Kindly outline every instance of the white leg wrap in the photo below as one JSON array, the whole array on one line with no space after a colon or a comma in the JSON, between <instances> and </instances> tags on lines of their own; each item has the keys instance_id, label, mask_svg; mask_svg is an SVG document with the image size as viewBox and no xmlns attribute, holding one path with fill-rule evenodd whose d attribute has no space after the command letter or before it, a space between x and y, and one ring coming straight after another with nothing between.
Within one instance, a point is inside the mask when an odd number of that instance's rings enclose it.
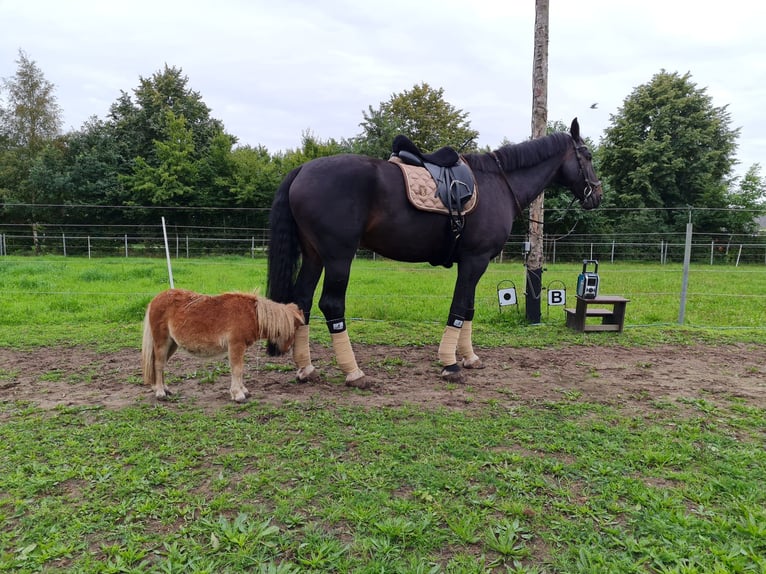
<instances>
[{"instance_id":1,"label":"white leg wrap","mask_svg":"<svg viewBox=\"0 0 766 574\"><path fill-rule=\"evenodd\" d=\"M332 342L338 364L341 369L346 376L346 383L351 382L364 377L364 373L358 367L353 350L350 343L348 332L344 331L331 334Z\"/></svg>"},{"instance_id":2,"label":"white leg wrap","mask_svg":"<svg viewBox=\"0 0 766 574\"><path fill-rule=\"evenodd\" d=\"M311 365L311 360L309 342L309 325L301 325L296 329L293 350L293 359L296 365L300 370Z\"/></svg>"},{"instance_id":3,"label":"white leg wrap","mask_svg":"<svg viewBox=\"0 0 766 574\"><path fill-rule=\"evenodd\" d=\"M475 354L472 345L472 321L465 321L461 327L457 345L457 355L462 361L463 366L470 368L480 361L479 357Z\"/></svg>"},{"instance_id":4,"label":"white leg wrap","mask_svg":"<svg viewBox=\"0 0 766 574\"><path fill-rule=\"evenodd\" d=\"M438 350L438 357L444 367L456 364L456 351L461 329L448 325L445 328Z\"/></svg>"},{"instance_id":5,"label":"white leg wrap","mask_svg":"<svg viewBox=\"0 0 766 574\"><path fill-rule=\"evenodd\" d=\"M309 343L309 325L301 325L296 330L293 348L293 359L298 369L297 377L300 381L304 381L310 377L315 370L314 366L311 363L311 359Z\"/></svg>"}]
</instances>

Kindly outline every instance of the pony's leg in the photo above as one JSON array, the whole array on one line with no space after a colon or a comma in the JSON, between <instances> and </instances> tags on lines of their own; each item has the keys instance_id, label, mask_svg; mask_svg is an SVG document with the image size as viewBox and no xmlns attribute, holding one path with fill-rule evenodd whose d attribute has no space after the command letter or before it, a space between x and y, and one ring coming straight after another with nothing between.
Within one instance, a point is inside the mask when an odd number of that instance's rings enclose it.
<instances>
[{"instance_id":1,"label":"pony's leg","mask_svg":"<svg viewBox=\"0 0 766 574\"><path fill-rule=\"evenodd\" d=\"M172 394L170 390L165 383L164 376L164 370L167 362L177 349L178 345L172 338L168 338L162 345L155 338L154 348L155 396L158 400L165 400L167 396Z\"/></svg>"},{"instance_id":2,"label":"pony's leg","mask_svg":"<svg viewBox=\"0 0 766 574\"><path fill-rule=\"evenodd\" d=\"M244 358L246 350L246 346L244 342L233 342L229 341L228 354L232 376L230 390L231 398L237 402L244 402L249 394L249 392L243 383L244 373Z\"/></svg>"},{"instance_id":3,"label":"pony's leg","mask_svg":"<svg viewBox=\"0 0 766 574\"><path fill-rule=\"evenodd\" d=\"M346 385L365 388L369 385L365 380L365 375L358 366L348 335L345 317L345 296L349 278L352 254L347 260L338 260L325 266L325 277L319 306L325 317L331 336L334 351L339 366L345 375Z\"/></svg>"},{"instance_id":4,"label":"pony's leg","mask_svg":"<svg viewBox=\"0 0 766 574\"><path fill-rule=\"evenodd\" d=\"M173 355L178 349L178 343L169 337L167 343L158 350L157 346L154 347L154 396L161 400L166 399L168 396L173 394L165 383L165 368Z\"/></svg>"}]
</instances>

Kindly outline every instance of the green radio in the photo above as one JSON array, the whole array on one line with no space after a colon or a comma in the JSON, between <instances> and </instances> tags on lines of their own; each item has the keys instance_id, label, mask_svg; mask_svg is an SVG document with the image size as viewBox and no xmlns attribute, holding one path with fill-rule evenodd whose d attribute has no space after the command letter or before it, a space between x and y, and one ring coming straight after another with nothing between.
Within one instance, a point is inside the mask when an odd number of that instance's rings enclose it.
<instances>
[{"instance_id":1,"label":"green radio","mask_svg":"<svg viewBox=\"0 0 766 574\"><path fill-rule=\"evenodd\" d=\"M583 267L582 272L578 277L576 292L577 296L586 299L593 299L597 297L599 285L598 266L598 260L583 260ZM591 272L587 271L589 263L593 265L593 271Z\"/></svg>"}]
</instances>

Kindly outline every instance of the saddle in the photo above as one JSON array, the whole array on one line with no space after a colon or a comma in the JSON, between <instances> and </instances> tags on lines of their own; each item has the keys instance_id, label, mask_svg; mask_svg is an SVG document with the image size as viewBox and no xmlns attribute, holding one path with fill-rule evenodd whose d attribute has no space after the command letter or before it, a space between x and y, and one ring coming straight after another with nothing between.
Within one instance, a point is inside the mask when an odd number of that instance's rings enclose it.
<instances>
[{"instance_id":1,"label":"saddle","mask_svg":"<svg viewBox=\"0 0 766 574\"><path fill-rule=\"evenodd\" d=\"M411 166L425 168L430 174L436 185L435 197L439 198L445 209L444 212L452 216L462 216L474 206L475 202L468 207L469 200L475 199L475 182L473 174L470 168L453 148L446 146L431 153L423 153L410 139L403 135L397 135L393 141L392 150L390 161ZM412 203L418 208L435 211L421 204ZM407 170L401 165L405 178L409 180ZM459 231L462 231L462 217L460 217Z\"/></svg>"},{"instance_id":2,"label":"saddle","mask_svg":"<svg viewBox=\"0 0 766 574\"><path fill-rule=\"evenodd\" d=\"M393 141L392 152L389 161L398 165L403 173L408 198L412 205L418 209L446 214L449 216L449 230L446 242L446 252L430 264L449 267L453 264L455 251L465 225L465 215L473 210L477 202L477 196L474 176L470 168L453 148L445 146L432 153L423 153L410 139L403 135L397 135Z\"/></svg>"}]
</instances>

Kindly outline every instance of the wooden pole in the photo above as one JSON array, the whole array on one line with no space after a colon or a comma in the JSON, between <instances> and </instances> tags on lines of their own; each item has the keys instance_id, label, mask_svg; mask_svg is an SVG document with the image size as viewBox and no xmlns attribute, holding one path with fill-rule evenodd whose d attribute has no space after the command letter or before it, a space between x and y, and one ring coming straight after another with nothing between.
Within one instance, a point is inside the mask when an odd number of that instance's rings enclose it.
<instances>
[{"instance_id":1,"label":"wooden pole","mask_svg":"<svg viewBox=\"0 0 766 574\"><path fill-rule=\"evenodd\" d=\"M549 35L549 0L535 0L535 24L533 70L532 126L532 139L546 135L547 125L548 45ZM541 323L541 306L544 235L543 224L544 194L541 193L529 206L529 229L530 251L527 259L526 316L528 322L534 324Z\"/></svg>"}]
</instances>

